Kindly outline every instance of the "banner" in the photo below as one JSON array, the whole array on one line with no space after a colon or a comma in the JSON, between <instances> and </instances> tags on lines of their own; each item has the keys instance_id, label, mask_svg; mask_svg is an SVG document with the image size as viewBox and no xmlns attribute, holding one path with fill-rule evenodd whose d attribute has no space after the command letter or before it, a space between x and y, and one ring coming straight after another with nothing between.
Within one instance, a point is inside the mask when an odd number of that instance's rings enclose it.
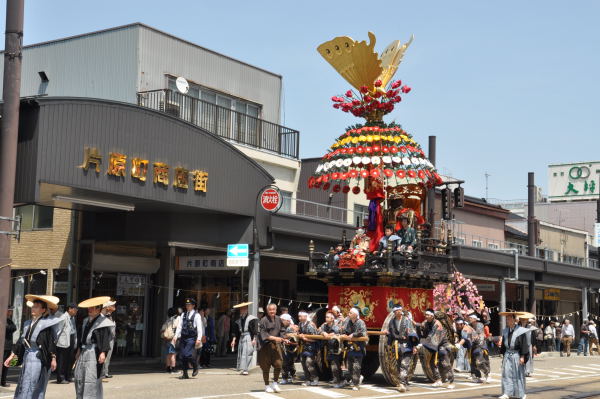
<instances>
[{"instance_id":1,"label":"banner","mask_svg":"<svg viewBox=\"0 0 600 399\"><path fill-rule=\"evenodd\" d=\"M403 307L411 312L415 321L420 322L424 320L424 313L426 309L433 307L433 290L412 288L394 287L350 286L329 286L328 296L330 308L336 305L340 307L345 316L352 307L357 307L360 311L361 317L366 323L368 328L375 328L380 329L385 319L395 304L401 304Z\"/></svg>"}]
</instances>

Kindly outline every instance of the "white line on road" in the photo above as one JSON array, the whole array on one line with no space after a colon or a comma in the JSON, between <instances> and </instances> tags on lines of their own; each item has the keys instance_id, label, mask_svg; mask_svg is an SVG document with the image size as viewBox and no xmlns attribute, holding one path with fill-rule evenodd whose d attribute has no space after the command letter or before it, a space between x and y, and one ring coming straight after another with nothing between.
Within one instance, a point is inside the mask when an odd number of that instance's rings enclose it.
<instances>
[{"instance_id":1,"label":"white line on road","mask_svg":"<svg viewBox=\"0 0 600 399\"><path fill-rule=\"evenodd\" d=\"M247 393L247 395L251 396L258 399L281 399L281 397L277 395L265 392L253 392L251 393Z\"/></svg>"},{"instance_id":2,"label":"white line on road","mask_svg":"<svg viewBox=\"0 0 600 399\"><path fill-rule=\"evenodd\" d=\"M597 372L599 371L597 367L593 367L583 366L582 366L575 365L571 367L577 368L588 369L593 370Z\"/></svg>"},{"instance_id":3,"label":"white line on road","mask_svg":"<svg viewBox=\"0 0 600 399\"><path fill-rule=\"evenodd\" d=\"M361 389L365 388L365 389L380 393L389 394L393 393L397 393L399 391L386 388L376 386L369 384L361 384L360 387Z\"/></svg>"},{"instance_id":4,"label":"white line on road","mask_svg":"<svg viewBox=\"0 0 600 399\"><path fill-rule=\"evenodd\" d=\"M561 369L568 372L581 373L586 373L595 374L599 372L597 371L591 371L579 369L573 369L563 368L565 369Z\"/></svg>"},{"instance_id":5,"label":"white line on road","mask_svg":"<svg viewBox=\"0 0 600 399\"><path fill-rule=\"evenodd\" d=\"M320 395L331 398L343 398L348 397L348 395L318 387L307 387L302 390L304 390Z\"/></svg>"},{"instance_id":6,"label":"white line on road","mask_svg":"<svg viewBox=\"0 0 600 399\"><path fill-rule=\"evenodd\" d=\"M567 375L574 376L572 375L577 375L577 373L572 373L574 372L569 373L560 371L551 370L541 370L541 369L538 371L544 372L556 374Z\"/></svg>"},{"instance_id":7,"label":"white line on road","mask_svg":"<svg viewBox=\"0 0 600 399\"><path fill-rule=\"evenodd\" d=\"M455 392L463 392L484 389L499 388L501 384L479 384L475 387L457 388L452 390L441 388L434 388L427 384L415 383L411 383L410 386L418 386L429 390L425 392L421 392L386 394L375 396L367 396L353 397L350 399L385 399L399 397L407 397L427 395L434 395L447 394ZM258 399L282 399L280 396L268 394L272 396L260 396L268 393L260 392L240 392L236 393L204 396L202 397L191 397L186 399L210 399L234 397L246 395L254 397ZM557 374L563 374L570 375L565 377L542 379L537 380L531 379L526 380L529 383L535 383L552 382L593 377L589 375L574 375L574 373L567 373L559 372L552 370ZM282 392L303 390L307 388L292 388L290 389L284 389ZM1 399L6 397L0 397Z\"/></svg>"}]
</instances>

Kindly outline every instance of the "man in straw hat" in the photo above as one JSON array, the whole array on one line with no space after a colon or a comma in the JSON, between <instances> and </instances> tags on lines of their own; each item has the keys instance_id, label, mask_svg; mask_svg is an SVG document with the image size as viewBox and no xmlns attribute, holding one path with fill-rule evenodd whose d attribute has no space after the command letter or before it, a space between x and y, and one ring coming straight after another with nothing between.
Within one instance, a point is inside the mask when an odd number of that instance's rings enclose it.
<instances>
[{"instance_id":1,"label":"man in straw hat","mask_svg":"<svg viewBox=\"0 0 600 399\"><path fill-rule=\"evenodd\" d=\"M520 325L528 330L526 336L528 344L529 350L530 355L526 363L525 368L525 373L526 377L530 377L533 373L534 369L533 364L534 353L533 348L533 335L538 329L535 325L535 317L533 314L526 312L521 312L518 317L518 321Z\"/></svg>"},{"instance_id":2,"label":"man in straw hat","mask_svg":"<svg viewBox=\"0 0 600 399\"><path fill-rule=\"evenodd\" d=\"M18 363L22 365L21 372L15 392L14 398L21 399L43 399L44 397L51 371L55 370L57 365L56 358L56 347L55 342L56 334L60 319L49 314L49 309L57 309L59 298L53 296L28 294L24 297L31 305L31 319L25 322L22 335L13 347L11 355L4 361L4 366L8 367L14 357L18 355Z\"/></svg>"},{"instance_id":3,"label":"man in straw hat","mask_svg":"<svg viewBox=\"0 0 600 399\"><path fill-rule=\"evenodd\" d=\"M525 365L530 355L527 337L528 329L521 327L518 323L518 318L523 314L519 312L500 312L499 315L506 317L506 323L507 327L502 331L502 341L500 351L504 356L502 362L502 378L501 382L502 392L500 399L519 398L526 399L526 386Z\"/></svg>"},{"instance_id":4,"label":"man in straw hat","mask_svg":"<svg viewBox=\"0 0 600 399\"><path fill-rule=\"evenodd\" d=\"M103 304L110 300L110 297L104 296L87 299L78 304L78 308L87 308L88 316L84 319L78 340L78 348L76 354L76 362L74 371L75 383L75 390L77 399L103 398L102 380L103 372L103 366L110 348L111 332L114 322L104 316L102 313Z\"/></svg>"},{"instance_id":5,"label":"man in straw hat","mask_svg":"<svg viewBox=\"0 0 600 399\"><path fill-rule=\"evenodd\" d=\"M182 364L182 375L179 379L189 379L188 370L190 362L193 368L192 377L198 375L198 367L194 349L200 349L202 344L202 339L204 332L204 325L200 315L196 310L196 300L193 298L187 298L185 302L185 312L179 318L173 342L179 339L179 354Z\"/></svg>"},{"instance_id":6,"label":"man in straw hat","mask_svg":"<svg viewBox=\"0 0 600 399\"><path fill-rule=\"evenodd\" d=\"M248 375L248 371L255 351L256 343L256 338L258 331L258 320L255 316L248 314L248 306L253 302L245 302L236 305L232 308L240 310L240 318L235 321L234 326L234 337L231 343L232 352L235 347L237 341L238 343L237 370L241 372L242 375Z\"/></svg>"}]
</instances>

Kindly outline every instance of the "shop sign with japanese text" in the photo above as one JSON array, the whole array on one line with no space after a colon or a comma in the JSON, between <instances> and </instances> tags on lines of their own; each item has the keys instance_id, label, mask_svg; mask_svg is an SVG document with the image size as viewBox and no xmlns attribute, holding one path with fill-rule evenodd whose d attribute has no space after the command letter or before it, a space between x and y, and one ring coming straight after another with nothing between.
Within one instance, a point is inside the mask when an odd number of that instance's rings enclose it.
<instances>
[{"instance_id":1,"label":"shop sign with japanese text","mask_svg":"<svg viewBox=\"0 0 600 399\"><path fill-rule=\"evenodd\" d=\"M196 169L191 170L182 166L176 166L163 162L152 162L147 159L143 159L139 157L131 157L128 163L128 155L116 152L109 152L107 159L106 174L118 178L126 178L128 171L132 179L143 182L150 178L153 184L167 187L172 183L173 187L178 190L187 190L191 184L195 192L201 192L206 193L208 186L208 172L202 170ZM103 156L96 147L84 147L83 162L79 167L86 171L93 170L97 173L101 173L102 169Z\"/></svg>"}]
</instances>

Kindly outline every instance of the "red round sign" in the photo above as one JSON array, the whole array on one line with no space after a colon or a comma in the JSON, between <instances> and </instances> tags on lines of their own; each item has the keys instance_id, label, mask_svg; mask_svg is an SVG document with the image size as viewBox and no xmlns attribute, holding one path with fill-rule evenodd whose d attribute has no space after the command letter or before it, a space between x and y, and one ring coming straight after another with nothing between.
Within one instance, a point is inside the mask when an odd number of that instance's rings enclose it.
<instances>
[{"instance_id":1,"label":"red round sign","mask_svg":"<svg viewBox=\"0 0 600 399\"><path fill-rule=\"evenodd\" d=\"M268 188L262 192L260 202L261 200L261 206L267 211L272 212L276 212L280 207L282 203L282 198L279 190L272 188Z\"/></svg>"}]
</instances>

